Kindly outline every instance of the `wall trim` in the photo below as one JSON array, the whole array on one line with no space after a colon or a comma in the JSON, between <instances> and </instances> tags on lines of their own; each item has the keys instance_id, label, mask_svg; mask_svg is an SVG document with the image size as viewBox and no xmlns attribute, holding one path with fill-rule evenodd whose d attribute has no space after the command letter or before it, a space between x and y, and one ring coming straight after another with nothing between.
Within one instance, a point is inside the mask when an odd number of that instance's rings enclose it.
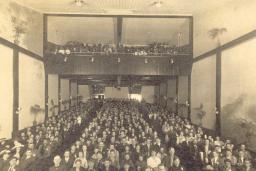
<instances>
[{"instance_id":1,"label":"wall trim","mask_svg":"<svg viewBox=\"0 0 256 171\"><path fill-rule=\"evenodd\" d=\"M192 18L192 16L191 14L187 14L180 15L176 14L169 15L171 14L158 14L160 15L152 14L148 15L138 14L125 15L121 14L94 14L86 13L88 14L82 13L73 14L63 13L45 13L44 15L52 17L52 16L57 17L116 17L133 18Z\"/></svg>"},{"instance_id":2,"label":"wall trim","mask_svg":"<svg viewBox=\"0 0 256 171\"><path fill-rule=\"evenodd\" d=\"M44 62L44 58L37 54L33 52L32 52L29 50L19 46L1 37L0 38L0 44L2 44L6 46L16 50L18 53L22 53L28 55L28 56L38 60Z\"/></svg>"},{"instance_id":3,"label":"wall trim","mask_svg":"<svg viewBox=\"0 0 256 171\"><path fill-rule=\"evenodd\" d=\"M252 31L237 38L231 41L226 43L219 47L213 49L207 52L192 59L192 63L194 63L209 57L217 53L219 52L217 51L223 51L233 47L244 42L253 38L256 37L256 29Z\"/></svg>"}]
</instances>

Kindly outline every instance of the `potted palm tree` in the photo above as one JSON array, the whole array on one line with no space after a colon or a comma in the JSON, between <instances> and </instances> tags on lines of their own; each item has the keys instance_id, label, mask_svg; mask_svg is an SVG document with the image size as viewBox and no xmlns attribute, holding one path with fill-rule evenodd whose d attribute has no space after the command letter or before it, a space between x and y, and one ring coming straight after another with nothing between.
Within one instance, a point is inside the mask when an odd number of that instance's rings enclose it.
<instances>
[{"instance_id":1,"label":"potted palm tree","mask_svg":"<svg viewBox=\"0 0 256 171\"><path fill-rule=\"evenodd\" d=\"M220 47L221 46L221 42L220 38L223 33L227 32L227 29L223 27L224 28L214 28L208 31L208 34L210 38L214 40L217 39L217 47Z\"/></svg>"}]
</instances>

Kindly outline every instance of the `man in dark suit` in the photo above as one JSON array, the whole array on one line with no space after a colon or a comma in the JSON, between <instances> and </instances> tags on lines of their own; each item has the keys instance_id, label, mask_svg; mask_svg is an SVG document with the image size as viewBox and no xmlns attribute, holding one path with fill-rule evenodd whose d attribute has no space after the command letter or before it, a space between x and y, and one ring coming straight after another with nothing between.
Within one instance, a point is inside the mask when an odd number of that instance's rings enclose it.
<instances>
[{"instance_id":1,"label":"man in dark suit","mask_svg":"<svg viewBox=\"0 0 256 171\"><path fill-rule=\"evenodd\" d=\"M31 150L27 150L25 154L25 157L20 160L20 164L19 164L21 171L33 171L34 169L34 165L35 157L33 157L32 152Z\"/></svg>"},{"instance_id":2,"label":"man in dark suit","mask_svg":"<svg viewBox=\"0 0 256 171\"><path fill-rule=\"evenodd\" d=\"M66 150L64 153L64 157L62 161L61 160L61 165L65 167L64 168L68 171L73 167L74 161L75 159L74 158L70 156L70 151Z\"/></svg>"},{"instance_id":3,"label":"man in dark suit","mask_svg":"<svg viewBox=\"0 0 256 171\"><path fill-rule=\"evenodd\" d=\"M184 171L185 170L183 166L181 166L180 161L181 160L177 157L175 157L173 162L173 166L170 167L168 171Z\"/></svg>"},{"instance_id":4,"label":"man in dark suit","mask_svg":"<svg viewBox=\"0 0 256 171\"><path fill-rule=\"evenodd\" d=\"M104 162L104 165L102 169L100 170L103 171L118 171L118 170L115 166L111 165L110 166L110 162L107 158Z\"/></svg>"},{"instance_id":5,"label":"man in dark suit","mask_svg":"<svg viewBox=\"0 0 256 171\"><path fill-rule=\"evenodd\" d=\"M232 166L232 164L231 160L227 159L225 159L224 162L225 163L224 166L219 170L222 171L237 171L236 167Z\"/></svg>"},{"instance_id":6,"label":"man in dark suit","mask_svg":"<svg viewBox=\"0 0 256 171\"><path fill-rule=\"evenodd\" d=\"M49 171L66 171L64 167L64 166L61 165L61 158L58 154L56 157L55 155L53 162L54 162L54 166L50 167Z\"/></svg>"},{"instance_id":7,"label":"man in dark suit","mask_svg":"<svg viewBox=\"0 0 256 171\"><path fill-rule=\"evenodd\" d=\"M251 162L249 159L245 159L244 164L239 170L240 171L256 171L256 169L252 167Z\"/></svg>"}]
</instances>

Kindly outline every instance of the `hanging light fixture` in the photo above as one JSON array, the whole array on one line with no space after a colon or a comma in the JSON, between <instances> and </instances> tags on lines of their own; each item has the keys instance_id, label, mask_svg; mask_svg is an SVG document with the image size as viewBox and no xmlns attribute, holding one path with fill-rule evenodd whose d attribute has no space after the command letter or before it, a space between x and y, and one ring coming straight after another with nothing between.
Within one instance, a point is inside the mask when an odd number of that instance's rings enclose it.
<instances>
[{"instance_id":1,"label":"hanging light fixture","mask_svg":"<svg viewBox=\"0 0 256 171\"><path fill-rule=\"evenodd\" d=\"M94 57L91 57L90 61L93 63L94 61Z\"/></svg>"},{"instance_id":2,"label":"hanging light fixture","mask_svg":"<svg viewBox=\"0 0 256 171\"><path fill-rule=\"evenodd\" d=\"M121 61L120 57L118 57L118 63L122 62Z\"/></svg>"}]
</instances>

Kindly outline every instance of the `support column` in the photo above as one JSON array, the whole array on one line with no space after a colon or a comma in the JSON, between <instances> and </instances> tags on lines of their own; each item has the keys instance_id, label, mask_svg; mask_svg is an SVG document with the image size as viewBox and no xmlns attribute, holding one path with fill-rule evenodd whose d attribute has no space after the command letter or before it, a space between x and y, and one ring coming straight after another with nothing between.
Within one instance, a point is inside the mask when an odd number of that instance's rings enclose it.
<instances>
[{"instance_id":1,"label":"support column","mask_svg":"<svg viewBox=\"0 0 256 171\"><path fill-rule=\"evenodd\" d=\"M72 104L72 100L71 95L72 97L71 92L71 80L69 80L69 110L71 108Z\"/></svg>"},{"instance_id":2,"label":"support column","mask_svg":"<svg viewBox=\"0 0 256 171\"><path fill-rule=\"evenodd\" d=\"M176 102L176 114L178 114L178 106L179 104L178 103L179 99L178 101L178 96L179 82L179 77L177 74L176 79L176 100L175 98Z\"/></svg>"},{"instance_id":3,"label":"support column","mask_svg":"<svg viewBox=\"0 0 256 171\"><path fill-rule=\"evenodd\" d=\"M191 121L191 72L188 76L188 120Z\"/></svg>"},{"instance_id":4,"label":"support column","mask_svg":"<svg viewBox=\"0 0 256 171\"><path fill-rule=\"evenodd\" d=\"M14 49L13 52L13 125L12 136L13 138L16 137L17 133L19 129L19 110L20 112L19 103L19 55L18 50Z\"/></svg>"},{"instance_id":5,"label":"support column","mask_svg":"<svg viewBox=\"0 0 256 171\"><path fill-rule=\"evenodd\" d=\"M60 95L61 91L60 93L61 89L61 86L60 77L58 74L58 115L60 113L61 109L61 93Z\"/></svg>"},{"instance_id":6,"label":"support column","mask_svg":"<svg viewBox=\"0 0 256 171\"><path fill-rule=\"evenodd\" d=\"M48 76L47 65L47 61L48 60L44 60L44 64L45 76L45 122L48 118L48 111L49 103L48 86ZM48 36L47 33L48 19L47 15L44 14L43 17L43 55L44 59L46 59L47 58L45 53L47 49L47 41L48 43L47 36Z\"/></svg>"},{"instance_id":7,"label":"support column","mask_svg":"<svg viewBox=\"0 0 256 171\"><path fill-rule=\"evenodd\" d=\"M221 136L221 52L222 51L218 50L216 56L216 131L217 135Z\"/></svg>"}]
</instances>

